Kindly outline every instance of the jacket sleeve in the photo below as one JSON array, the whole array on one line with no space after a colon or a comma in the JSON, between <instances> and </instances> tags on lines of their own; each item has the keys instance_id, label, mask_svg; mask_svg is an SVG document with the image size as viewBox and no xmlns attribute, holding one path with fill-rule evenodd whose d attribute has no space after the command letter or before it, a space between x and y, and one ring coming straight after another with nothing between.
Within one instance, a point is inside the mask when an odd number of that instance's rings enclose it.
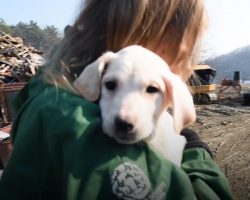
<instances>
[{"instance_id":1,"label":"jacket sleeve","mask_svg":"<svg viewBox=\"0 0 250 200\"><path fill-rule=\"evenodd\" d=\"M14 143L14 147L10 158L1 178L0 183L0 199L11 200L38 199L43 199L43 195L42 191L44 190L44 185L49 174L47 170L49 167L49 159L47 150L47 145L44 140L45 139L42 133L43 132L38 129L42 130L42 122L40 118L40 111L33 111L31 116L31 110L27 109L25 113L23 113L18 130L11 132L15 135L13 143Z\"/></svg>"},{"instance_id":2,"label":"jacket sleeve","mask_svg":"<svg viewBox=\"0 0 250 200\"><path fill-rule=\"evenodd\" d=\"M233 199L233 195L226 177L217 164L213 161L211 156L206 149L198 147L193 148L189 148L184 151L183 159L181 168L187 173L190 179L196 196L198 200L213 200L226 199L228 200Z\"/></svg>"},{"instance_id":3,"label":"jacket sleeve","mask_svg":"<svg viewBox=\"0 0 250 200\"><path fill-rule=\"evenodd\" d=\"M14 148L11 156L6 168L0 181L0 200L24 200L60 199L64 199L64 181L63 179L66 165L63 161L65 157L68 158L68 154L72 145L81 134L93 131L93 127L96 127L99 123L97 111L88 104L79 103L71 94L67 101L60 100L56 101L58 99L64 98L65 94L58 93L57 97L54 93L49 96L50 91L47 91L46 95L42 95L34 99L24 108L20 111L19 115L15 121L12 132L13 136ZM47 98L52 96L56 102L52 102L51 98Z\"/></svg>"}]
</instances>

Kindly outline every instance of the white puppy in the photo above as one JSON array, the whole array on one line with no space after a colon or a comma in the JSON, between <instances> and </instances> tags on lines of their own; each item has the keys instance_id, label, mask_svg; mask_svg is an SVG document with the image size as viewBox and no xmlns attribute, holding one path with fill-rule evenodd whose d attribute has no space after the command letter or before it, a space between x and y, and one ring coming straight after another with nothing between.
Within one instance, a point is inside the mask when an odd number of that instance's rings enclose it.
<instances>
[{"instance_id":1,"label":"white puppy","mask_svg":"<svg viewBox=\"0 0 250 200\"><path fill-rule=\"evenodd\" d=\"M82 96L88 100L93 101L100 99L100 105L103 123L102 125L105 133L119 142L125 144L132 144L143 140L150 144L161 153L169 160L180 166L184 147L186 142L185 138L179 135L180 130L195 121L196 115L192 97L185 83L176 75L171 72L167 64L158 56L152 52L140 46L129 46L116 53L108 52L104 54L95 62L87 66L73 84L76 89ZM171 107L173 111L173 118L167 111L167 107Z\"/></svg>"}]
</instances>

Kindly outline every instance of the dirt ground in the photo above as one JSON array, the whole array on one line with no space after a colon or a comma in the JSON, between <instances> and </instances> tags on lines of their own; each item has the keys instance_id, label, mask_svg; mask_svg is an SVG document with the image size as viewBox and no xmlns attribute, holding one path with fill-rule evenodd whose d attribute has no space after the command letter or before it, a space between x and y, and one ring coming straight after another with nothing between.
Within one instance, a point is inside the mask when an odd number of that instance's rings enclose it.
<instances>
[{"instance_id":1,"label":"dirt ground","mask_svg":"<svg viewBox=\"0 0 250 200\"><path fill-rule=\"evenodd\" d=\"M205 142L209 145L214 155L215 160L224 172L229 181L236 200L245 200L250 199L250 106L242 106L242 100L237 92L232 89L228 89L223 94L223 99L210 105L196 105L197 115L197 122L193 125L193 129L197 131ZM248 92L250 92L250 87L246 85L243 89Z\"/></svg>"}]
</instances>

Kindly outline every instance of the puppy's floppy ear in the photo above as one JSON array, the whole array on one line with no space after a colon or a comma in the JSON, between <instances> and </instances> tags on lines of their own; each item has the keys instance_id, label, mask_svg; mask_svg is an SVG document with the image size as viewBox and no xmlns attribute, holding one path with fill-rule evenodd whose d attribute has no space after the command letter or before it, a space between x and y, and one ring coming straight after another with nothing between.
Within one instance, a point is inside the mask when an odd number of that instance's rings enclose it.
<instances>
[{"instance_id":1,"label":"puppy's floppy ear","mask_svg":"<svg viewBox=\"0 0 250 200\"><path fill-rule=\"evenodd\" d=\"M102 75L105 69L106 64L114 57L116 56L116 54L112 52L107 52L100 57L94 62L88 65L83 71L80 75L73 83L73 85L78 92L85 98L90 101L95 101L99 98L101 87L101 81Z\"/></svg>"},{"instance_id":2,"label":"puppy's floppy ear","mask_svg":"<svg viewBox=\"0 0 250 200\"><path fill-rule=\"evenodd\" d=\"M171 72L164 77L167 93L167 104L172 106L173 112L173 118L175 131L178 133L185 127L190 124L194 123L196 119L196 114L192 96L186 84L182 81L180 77L176 75Z\"/></svg>"}]
</instances>

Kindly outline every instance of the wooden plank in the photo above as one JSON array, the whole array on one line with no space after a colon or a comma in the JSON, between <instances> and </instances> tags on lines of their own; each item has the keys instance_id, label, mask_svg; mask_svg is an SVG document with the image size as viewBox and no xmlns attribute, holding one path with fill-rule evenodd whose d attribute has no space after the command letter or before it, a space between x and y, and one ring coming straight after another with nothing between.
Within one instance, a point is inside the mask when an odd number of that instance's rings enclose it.
<instances>
[{"instance_id":1,"label":"wooden plank","mask_svg":"<svg viewBox=\"0 0 250 200\"><path fill-rule=\"evenodd\" d=\"M0 54L3 54L10 53L14 52L14 49L12 48L3 48L5 49L0 49Z\"/></svg>"},{"instance_id":2,"label":"wooden plank","mask_svg":"<svg viewBox=\"0 0 250 200\"><path fill-rule=\"evenodd\" d=\"M0 63L7 64L7 65L11 65L13 64L9 62L4 60L0 59Z\"/></svg>"}]
</instances>

